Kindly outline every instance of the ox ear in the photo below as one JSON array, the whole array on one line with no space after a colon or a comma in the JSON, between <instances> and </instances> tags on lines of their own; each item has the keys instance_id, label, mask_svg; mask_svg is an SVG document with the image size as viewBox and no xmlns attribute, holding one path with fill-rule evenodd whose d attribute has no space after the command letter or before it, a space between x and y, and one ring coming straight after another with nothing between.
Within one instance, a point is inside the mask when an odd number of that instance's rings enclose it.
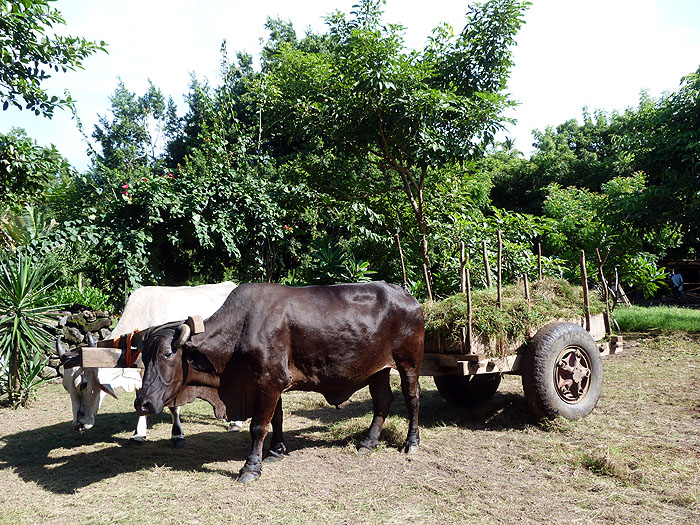
<instances>
[{"instance_id":1,"label":"ox ear","mask_svg":"<svg viewBox=\"0 0 700 525\"><path fill-rule=\"evenodd\" d=\"M194 369L207 374L216 374L216 369L208 357L198 349L189 347L191 348L186 348L186 361Z\"/></svg>"}]
</instances>

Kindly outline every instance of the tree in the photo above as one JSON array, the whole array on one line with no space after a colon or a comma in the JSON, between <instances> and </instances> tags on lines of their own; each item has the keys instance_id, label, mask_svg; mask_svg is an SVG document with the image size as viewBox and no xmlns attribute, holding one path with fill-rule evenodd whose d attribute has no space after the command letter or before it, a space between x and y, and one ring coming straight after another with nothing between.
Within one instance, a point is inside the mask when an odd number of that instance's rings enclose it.
<instances>
[{"instance_id":1,"label":"tree","mask_svg":"<svg viewBox=\"0 0 700 525\"><path fill-rule=\"evenodd\" d=\"M177 113L172 99L166 101L161 91L150 82L146 93L142 96L137 96L126 88L120 79L118 85L110 99L112 118L101 116L94 129L93 138L98 141L102 151L95 157L98 171L103 169L127 179L134 172L142 173L162 171L163 167L162 156L167 132L173 128L171 122Z\"/></svg>"},{"instance_id":2,"label":"tree","mask_svg":"<svg viewBox=\"0 0 700 525\"><path fill-rule=\"evenodd\" d=\"M276 46L274 62L267 63L267 73L259 84L262 94L260 99L269 101L269 119L300 143L321 136L327 146L359 156L376 166L384 179L396 177L413 211L419 234L423 272L430 298L430 262L424 197L426 185L431 178L439 177L440 168L478 156L504 122L503 110L511 104L505 93L515 35L523 22L522 16L529 3L512 0L494 0L471 6L464 30L456 37L448 25L435 30L428 46L420 53L405 48L401 26L382 23L381 0L362 0L349 21L339 12L327 17L330 29L325 48L307 52L299 46L282 41Z\"/></svg>"},{"instance_id":3,"label":"tree","mask_svg":"<svg viewBox=\"0 0 700 525\"><path fill-rule=\"evenodd\" d=\"M7 134L0 134L0 207L8 207L16 212L20 210L24 204L41 200L47 189L64 177L70 175L72 171L66 159L61 156L55 146L47 147L39 146L27 136L25 131L20 129L13 129Z\"/></svg>"},{"instance_id":4,"label":"tree","mask_svg":"<svg viewBox=\"0 0 700 525\"><path fill-rule=\"evenodd\" d=\"M680 229L683 236L683 243L677 254L682 256L691 253L700 254L700 147L700 69L682 78L678 91L664 94L657 101L644 94L637 109L628 111L618 117L614 124L619 138L619 147L627 151L635 170L644 171L648 180L647 196L651 204L646 214L649 224L659 229L669 224Z\"/></svg>"},{"instance_id":5,"label":"tree","mask_svg":"<svg viewBox=\"0 0 700 525\"><path fill-rule=\"evenodd\" d=\"M20 109L24 108L50 118L56 108L70 107L73 103L68 93L61 97L49 94L40 84L51 76L51 69L55 72L82 69L84 60L98 51L106 51L104 42L87 41L83 38L53 34L55 26L66 24L59 11L49 5L55 0L0 0L0 102L5 111L11 104Z\"/></svg>"}]
</instances>

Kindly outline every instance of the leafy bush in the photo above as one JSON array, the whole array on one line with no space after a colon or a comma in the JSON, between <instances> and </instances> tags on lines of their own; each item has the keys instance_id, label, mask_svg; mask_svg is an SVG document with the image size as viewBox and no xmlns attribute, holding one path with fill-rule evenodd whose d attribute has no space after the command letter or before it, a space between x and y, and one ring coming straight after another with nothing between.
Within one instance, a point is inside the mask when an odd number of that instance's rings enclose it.
<instances>
[{"instance_id":1,"label":"leafy bush","mask_svg":"<svg viewBox=\"0 0 700 525\"><path fill-rule=\"evenodd\" d=\"M90 286L83 286L82 291L78 285L72 285L54 289L51 295L51 299L54 303L63 305L80 304L88 307L94 310L110 310L111 301L111 297L100 289Z\"/></svg>"}]
</instances>

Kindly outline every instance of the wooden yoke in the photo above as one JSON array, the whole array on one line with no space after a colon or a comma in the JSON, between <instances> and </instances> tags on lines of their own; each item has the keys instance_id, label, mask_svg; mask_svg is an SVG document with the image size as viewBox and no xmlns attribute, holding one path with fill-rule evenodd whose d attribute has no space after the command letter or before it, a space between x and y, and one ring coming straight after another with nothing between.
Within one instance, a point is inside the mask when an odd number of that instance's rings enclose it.
<instances>
[{"instance_id":1,"label":"wooden yoke","mask_svg":"<svg viewBox=\"0 0 700 525\"><path fill-rule=\"evenodd\" d=\"M191 330L191 334L193 335L201 333L205 331L203 320L201 316L197 315L195 316L191 316L187 318L186 324L188 324Z\"/></svg>"},{"instance_id":2,"label":"wooden yoke","mask_svg":"<svg viewBox=\"0 0 700 525\"><path fill-rule=\"evenodd\" d=\"M113 339L107 339L99 341L93 346L80 348L82 355L82 367L109 368L144 368L140 353L139 344L148 330L141 331L137 330ZM190 327L192 335L202 333L205 329L201 315L189 316L185 323Z\"/></svg>"}]
</instances>

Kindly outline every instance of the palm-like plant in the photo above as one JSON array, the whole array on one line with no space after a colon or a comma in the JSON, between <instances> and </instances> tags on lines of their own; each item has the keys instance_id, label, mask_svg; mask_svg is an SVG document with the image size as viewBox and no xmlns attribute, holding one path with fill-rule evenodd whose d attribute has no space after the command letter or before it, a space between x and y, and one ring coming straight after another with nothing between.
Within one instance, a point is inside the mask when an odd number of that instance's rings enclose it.
<instances>
[{"instance_id":1,"label":"palm-like plant","mask_svg":"<svg viewBox=\"0 0 700 525\"><path fill-rule=\"evenodd\" d=\"M49 291L54 282L49 282L55 269L45 264L36 262L31 256L20 251L16 255L0 264L0 365L10 404L14 406L26 405L33 388L43 381L40 374L48 360L45 350L51 347L51 336L47 329L54 323L56 306L52 304Z\"/></svg>"},{"instance_id":2,"label":"palm-like plant","mask_svg":"<svg viewBox=\"0 0 700 525\"><path fill-rule=\"evenodd\" d=\"M44 237L56 224L54 220L48 220L40 209L30 205L26 205L21 213L15 214L6 211L2 215L0 222L0 233L2 233L1 242L14 249L18 246L26 246L36 239Z\"/></svg>"}]
</instances>

